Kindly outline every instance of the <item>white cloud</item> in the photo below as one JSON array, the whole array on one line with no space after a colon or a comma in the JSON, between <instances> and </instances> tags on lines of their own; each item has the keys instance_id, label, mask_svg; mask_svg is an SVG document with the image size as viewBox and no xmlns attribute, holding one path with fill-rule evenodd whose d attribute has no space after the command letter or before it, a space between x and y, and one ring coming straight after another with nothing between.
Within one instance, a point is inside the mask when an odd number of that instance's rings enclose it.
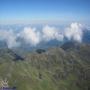
<instances>
[{"instance_id":1,"label":"white cloud","mask_svg":"<svg viewBox=\"0 0 90 90\"><path fill-rule=\"evenodd\" d=\"M19 44L16 40L17 38L12 30L7 30L9 31L5 30L0 30L0 40L2 40L6 42L9 49L10 48L15 47L19 45Z\"/></svg>"},{"instance_id":2,"label":"white cloud","mask_svg":"<svg viewBox=\"0 0 90 90\"><path fill-rule=\"evenodd\" d=\"M36 46L36 45L41 43L42 42L49 42L51 40L55 39L59 41L62 41L63 40L63 36L60 32L59 34L59 30L56 29L56 28L48 26L44 26L42 29L42 31L35 29L37 28L25 27L24 30L21 31L18 35L18 37L24 40L24 42L32 46Z\"/></svg>"},{"instance_id":3,"label":"white cloud","mask_svg":"<svg viewBox=\"0 0 90 90\"><path fill-rule=\"evenodd\" d=\"M42 31L44 40L49 41L55 39L61 41L63 40L63 36L61 32L60 34L60 32L57 28L48 26L44 26L46 27L43 27Z\"/></svg>"},{"instance_id":4,"label":"white cloud","mask_svg":"<svg viewBox=\"0 0 90 90\"><path fill-rule=\"evenodd\" d=\"M40 33L38 31L37 32L35 28L25 27L24 30L23 30L19 33L19 37L23 39L26 43L32 45L30 46L35 46L40 43Z\"/></svg>"},{"instance_id":5,"label":"white cloud","mask_svg":"<svg viewBox=\"0 0 90 90\"><path fill-rule=\"evenodd\" d=\"M66 28L64 33L66 38L69 40L73 40L78 42L82 42L83 32L83 28L81 24L77 23L73 23L69 26L71 27Z\"/></svg>"}]
</instances>

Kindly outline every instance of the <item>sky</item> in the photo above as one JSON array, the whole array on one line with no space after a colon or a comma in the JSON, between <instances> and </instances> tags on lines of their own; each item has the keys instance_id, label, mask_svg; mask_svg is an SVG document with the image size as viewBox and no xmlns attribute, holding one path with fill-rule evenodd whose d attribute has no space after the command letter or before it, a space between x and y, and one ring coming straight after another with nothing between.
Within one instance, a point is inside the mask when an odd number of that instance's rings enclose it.
<instances>
[{"instance_id":1,"label":"sky","mask_svg":"<svg viewBox=\"0 0 90 90\"><path fill-rule=\"evenodd\" d=\"M90 0L0 0L0 23L13 22L32 22L32 21L37 22L41 22L48 21L46 22L54 21L52 22L58 21L62 21L60 22L64 21L68 22L69 21L73 21L86 22L86 23L90 22Z\"/></svg>"}]
</instances>

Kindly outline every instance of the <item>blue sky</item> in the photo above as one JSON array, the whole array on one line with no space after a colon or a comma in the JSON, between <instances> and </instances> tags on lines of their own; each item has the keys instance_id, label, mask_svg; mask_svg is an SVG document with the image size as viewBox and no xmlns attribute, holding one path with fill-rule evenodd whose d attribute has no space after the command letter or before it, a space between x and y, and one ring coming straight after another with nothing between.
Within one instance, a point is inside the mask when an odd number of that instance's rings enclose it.
<instances>
[{"instance_id":1,"label":"blue sky","mask_svg":"<svg viewBox=\"0 0 90 90\"><path fill-rule=\"evenodd\" d=\"M72 21L89 22L90 20L90 0L0 0L0 22L7 22L5 21L10 22L11 20L11 22L15 21L13 22L24 21L30 21L34 20L39 21L46 21L44 20L49 21Z\"/></svg>"}]
</instances>

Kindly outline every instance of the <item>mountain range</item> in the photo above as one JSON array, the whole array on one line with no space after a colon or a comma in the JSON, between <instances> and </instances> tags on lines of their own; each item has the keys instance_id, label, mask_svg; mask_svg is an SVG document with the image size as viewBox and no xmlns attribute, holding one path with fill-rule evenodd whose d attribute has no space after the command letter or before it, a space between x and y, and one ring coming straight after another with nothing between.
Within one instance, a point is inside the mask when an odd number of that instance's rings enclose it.
<instances>
[{"instance_id":1,"label":"mountain range","mask_svg":"<svg viewBox=\"0 0 90 90\"><path fill-rule=\"evenodd\" d=\"M73 42L67 42L61 46L57 46L51 47L47 49L38 49L31 51L33 52L18 53L14 51L11 49L5 48L1 48L0 51L0 87L7 87L11 88L15 87L16 89L17 90L89 90L90 88L90 44L81 43ZM5 84L2 85L2 81L4 83L5 81Z\"/></svg>"}]
</instances>

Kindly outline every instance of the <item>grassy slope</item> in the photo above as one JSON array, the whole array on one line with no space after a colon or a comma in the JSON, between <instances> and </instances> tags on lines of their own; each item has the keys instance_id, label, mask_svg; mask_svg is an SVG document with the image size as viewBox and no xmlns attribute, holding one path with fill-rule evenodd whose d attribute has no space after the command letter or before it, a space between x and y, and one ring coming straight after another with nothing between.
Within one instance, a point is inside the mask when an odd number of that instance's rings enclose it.
<instances>
[{"instance_id":1,"label":"grassy slope","mask_svg":"<svg viewBox=\"0 0 90 90\"><path fill-rule=\"evenodd\" d=\"M82 44L78 50L71 48L69 50L65 51L62 49L58 47L59 48L52 48L45 52L40 54L36 53L37 52L29 53L27 54L24 61L18 60L19 61L14 61L13 59L14 57L12 53L5 51L3 57L1 54L0 59L0 79L4 79L3 80L6 78L10 87L16 86L17 88L17 90L89 90L90 80L89 82L90 76L90 55L89 57L90 51L90 46L83 46Z\"/></svg>"}]
</instances>

